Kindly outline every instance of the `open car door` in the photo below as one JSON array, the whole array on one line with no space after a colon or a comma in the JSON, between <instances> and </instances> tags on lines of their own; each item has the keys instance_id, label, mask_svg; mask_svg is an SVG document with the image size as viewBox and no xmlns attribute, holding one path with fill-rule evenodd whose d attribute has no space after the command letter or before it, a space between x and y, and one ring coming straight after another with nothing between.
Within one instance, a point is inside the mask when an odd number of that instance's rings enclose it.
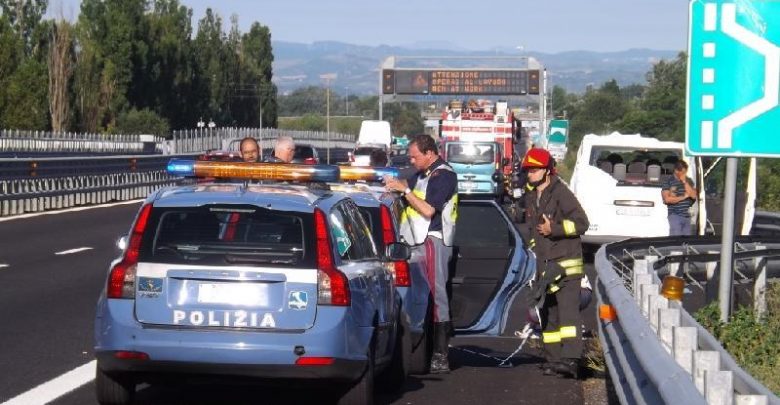
<instances>
[{"instance_id":1,"label":"open car door","mask_svg":"<svg viewBox=\"0 0 780 405\"><path fill-rule=\"evenodd\" d=\"M506 324L506 319L513 299L520 289L535 273L535 259L526 248L521 236L510 219L497 203L491 200L469 200L459 202L457 225L450 273L452 278L451 314L456 333L464 335L500 335Z\"/></svg>"}]
</instances>

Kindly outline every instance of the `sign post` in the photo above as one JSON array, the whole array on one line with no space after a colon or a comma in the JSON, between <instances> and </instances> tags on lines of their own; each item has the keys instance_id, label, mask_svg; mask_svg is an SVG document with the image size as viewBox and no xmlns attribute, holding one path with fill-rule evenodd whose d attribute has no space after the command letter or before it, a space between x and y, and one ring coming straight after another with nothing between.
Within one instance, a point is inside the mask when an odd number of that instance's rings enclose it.
<instances>
[{"instance_id":1,"label":"sign post","mask_svg":"<svg viewBox=\"0 0 780 405\"><path fill-rule=\"evenodd\" d=\"M692 0L689 5L688 73L686 107L686 148L690 154L701 156L728 156L724 202L719 298L722 322L728 321L731 305L734 223L737 168L737 157L749 156L780 157L780 137L773 136L780 124L780 109L777 104L780 99L780 2L753 0Z\"/></svg>"}]
</instances>

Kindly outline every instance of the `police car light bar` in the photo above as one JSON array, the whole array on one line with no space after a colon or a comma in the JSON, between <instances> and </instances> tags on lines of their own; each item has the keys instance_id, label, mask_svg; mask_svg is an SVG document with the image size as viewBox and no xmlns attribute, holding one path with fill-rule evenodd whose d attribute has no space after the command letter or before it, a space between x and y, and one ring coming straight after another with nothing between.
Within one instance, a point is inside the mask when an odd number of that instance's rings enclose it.
<instances>
[{"instance_id":1,"label":"police car light bar","mask_svg":"<svg viewBox=\"0 0 780 405\"><path fill-rule=\"evenodd\" d=\"M339 180L339 167L332 165L317 165L274 163L227 162L209 161L199 161L179 159L172 159L167 166L167 171L170 175L189 177L204 177L258 180L293 181L314 182L334 182Z\"/></svg>"},{"instance_id":2,"label":"police car light bar","mask_svg":"<svg viewBox=\"0 0 780 405\"><path fill-rule=\"evenodd\" d=\"M387 167L370 167L348 166L339 167L340 173L340 181L362 181L377 182L383 180L384 176L397 177L399 176L399 172L397 168Z\"/></svg>"}]
</instances>

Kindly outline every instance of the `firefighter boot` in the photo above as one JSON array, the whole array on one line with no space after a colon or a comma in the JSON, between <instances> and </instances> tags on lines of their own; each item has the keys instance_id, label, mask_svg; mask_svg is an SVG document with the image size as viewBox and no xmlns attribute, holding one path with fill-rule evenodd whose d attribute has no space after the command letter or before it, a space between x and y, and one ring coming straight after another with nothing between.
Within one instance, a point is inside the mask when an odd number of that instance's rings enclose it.
<instances>
[{"instance_id":1,"label":"firefighter boot","mask_svg":"<svg viewBox=\"0 0 780 405\"><path fill-rule=\"evenodd\" d=\"M554 371L563 377L568 378L579 379L580 375L580 359L574 359L568 358L562 360L553 367Z\"/></svg>"},{"instance_id":2,"label":"firefighter boot","mask_svg":"<svg viewBox=\"0 0 780 405\"><path fill-rule=\"evenodd\" d=\"M448 373L450 371L448 358L449 342L449 322L440 322L434 324L434 351L431 362L430 371L433 374Z\"/></svg>"}]
</instances>

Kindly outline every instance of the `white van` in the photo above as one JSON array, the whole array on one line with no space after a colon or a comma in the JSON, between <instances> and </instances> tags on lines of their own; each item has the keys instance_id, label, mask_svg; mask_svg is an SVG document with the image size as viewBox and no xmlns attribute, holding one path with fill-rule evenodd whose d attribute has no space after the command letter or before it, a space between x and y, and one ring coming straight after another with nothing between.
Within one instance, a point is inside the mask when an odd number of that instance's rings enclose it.
<instances>
[{"instance_id":1,"label":"white van","mask_svg":"<svg viewBox=\"0 0 780 405\"><path fill-rule=\"evenodd\" d=\"M386 121L374 120L364 120L361 124L359 135L354 150L348 154L349 156L350 165L355 166L368 166L370 163L370 155L373 150L380 149L384 150L389 155L392 139L390 123Z\"/></svg>"},{"instance_id":2,"label":"white van","mask_svg":"<svg viewBox=\"0 0 780 405\"><path fill-rule=\"evenodd\" d=\"M705 169L703 165L703 159L687 155L683 143L663 141L637 134L625 135L616 132L609 135L585 135L579 148L571 182L571 188L586 212L590 223L589 229L583 237L583 242L591 244L601 244L632 237L653 237L669 235L667 206L662 201L661 188L664 180L673 175L675 161L682 159L689 164L688 176L693 179L699 193L698 201L691 209L695 234L719 233L719 220L713 221L711 217L720 218L722 214L722 197L718 197L718 185L713 182L719 180L714 169L721 159L709 159L711 164ZM752 223L755 200L755 159L750 159L745 192L738 192L737 233L748 234ZM710 218L707 214L707 206L713 211ZM710 181L705 181L706 176L712 174Z\"/></svg>"}]
</instances>

